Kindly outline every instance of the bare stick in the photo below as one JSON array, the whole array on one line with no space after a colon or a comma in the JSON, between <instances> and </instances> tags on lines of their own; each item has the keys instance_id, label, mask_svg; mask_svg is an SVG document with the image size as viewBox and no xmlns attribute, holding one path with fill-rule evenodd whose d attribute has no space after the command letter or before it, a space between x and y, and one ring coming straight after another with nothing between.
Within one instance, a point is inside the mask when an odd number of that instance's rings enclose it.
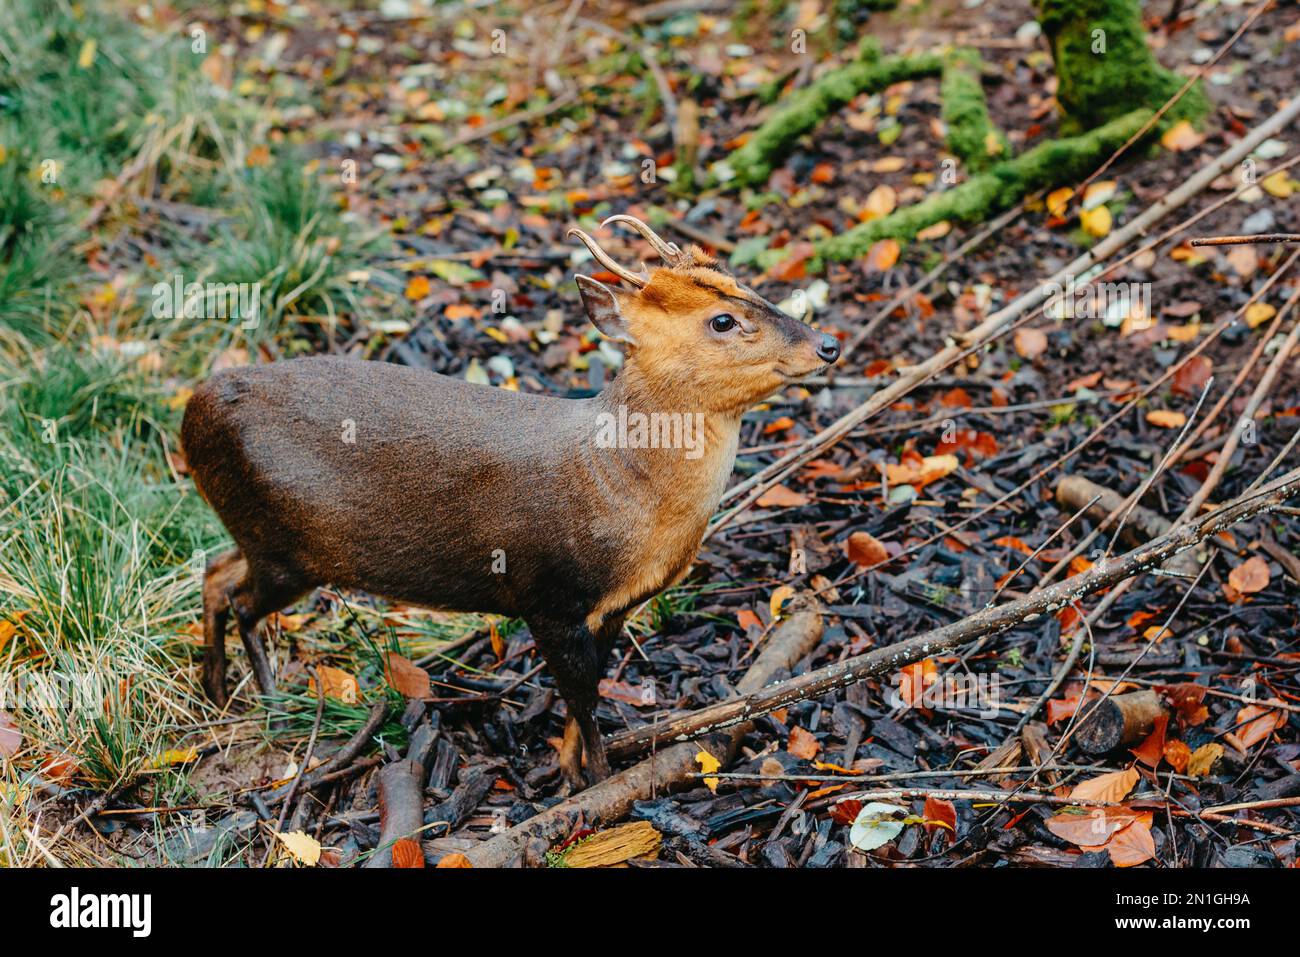
<instances>
[{"instance_id":1,"label":"bare stick","mask_svg":"<svg viewBox=\"0 0 1300 957\"><path fill-rule=\"evenodd\" d=\"M1189 241L1189 245L1194 247L1247 244L1294 243L1300 242L1300 234L1284 233L1272 233L1270 234L1232 235L1194 238Z\"/></svg>"}]
</instances>

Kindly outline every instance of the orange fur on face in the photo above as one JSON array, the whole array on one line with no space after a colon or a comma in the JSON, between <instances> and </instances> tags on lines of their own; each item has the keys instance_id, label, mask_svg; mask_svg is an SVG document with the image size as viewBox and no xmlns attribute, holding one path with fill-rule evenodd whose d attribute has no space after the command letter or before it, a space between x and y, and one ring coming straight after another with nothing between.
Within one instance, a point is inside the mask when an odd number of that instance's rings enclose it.
<instances>
[{"instance_id":1,"label":"orange fur on face","mask_svg":"<svg viewBox=\"0 0 1300 957\"><path fill-rule=\"evenodd\" d=\"M822 334L789 316L718 268L698 247L691 246L679 265L654 269L643 289L619 294L620 305L636 343L630 353L628 374L639 386L677 408L739 413L792 381L815 372L826 364L816 353ZM724 335L711 330L710 320L723 314L734 317L739 327Z\"/></svg>"}]
</instances>

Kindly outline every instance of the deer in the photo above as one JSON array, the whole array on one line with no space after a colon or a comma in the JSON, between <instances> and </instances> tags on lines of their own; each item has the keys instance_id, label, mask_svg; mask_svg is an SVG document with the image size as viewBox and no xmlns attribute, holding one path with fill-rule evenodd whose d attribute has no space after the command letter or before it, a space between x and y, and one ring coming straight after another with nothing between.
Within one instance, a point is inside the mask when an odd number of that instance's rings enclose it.
<instances>
[{"instance_id":1,"label":"deer","mask_svg":"<svg viewBox=\"0 0 1300 957\"><path fill-rule=\"evenodd\" d=\"M232 613L260 694L275 694L275 675L257 628L262 620L320 587L351 590L420 607L523 619L568 712L557 762L567 790L581 788L606 778L611 772L595 717L599 681L628 614L687 574L732 472L743 414L759 401L834 364L841 352L838 339L788 315L737 280L696 244L681 249L632 216L615 214L601 225L624 224L649 242L661 264L626 269L579 227L568 231L619 284L576 274L582 306L595 329L624 349L622 368L595 397L574 398L522 393L393 363L323 355L220 370L195 389L185 409L180 438L193 480L237 546L209 561L202 580L203 689L218 706L227 703L225 631Z\"/></svg>"}]
</instances>

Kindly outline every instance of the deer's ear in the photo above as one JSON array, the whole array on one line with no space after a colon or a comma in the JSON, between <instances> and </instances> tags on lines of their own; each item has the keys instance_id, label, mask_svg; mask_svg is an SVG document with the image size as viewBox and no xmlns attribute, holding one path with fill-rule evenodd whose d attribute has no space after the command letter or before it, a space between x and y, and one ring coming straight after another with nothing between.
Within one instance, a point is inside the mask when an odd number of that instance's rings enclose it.
<instances>
[{"instance_id":1,"label":"deer's ear","mask_svg":"<svg viewBox=\"0 0 1300 957\"><path fill-rule=\"evenodd\" d=\"M575 278L589 319L603 335L613 340L635 345L635 340L628 327L627 320L621 308L616 294L608 287L602 283L584 275L576 275Z\"/></svg>"}]
</instances>

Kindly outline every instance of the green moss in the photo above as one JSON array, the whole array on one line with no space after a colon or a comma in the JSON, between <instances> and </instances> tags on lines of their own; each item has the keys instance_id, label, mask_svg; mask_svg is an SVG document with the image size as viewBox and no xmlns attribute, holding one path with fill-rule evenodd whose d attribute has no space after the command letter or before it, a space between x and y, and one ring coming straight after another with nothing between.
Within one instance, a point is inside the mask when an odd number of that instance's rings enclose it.
<instances>
[{"instance_id":1,"label":"green moss","mask_svg":"<svg viewBox=\"0 0 1300 957\"><path fill-rule=\"evenodd\" d=\"M996 161L1010 157L1010 147L1005 135L993 125L989 116L981 79L982 60L976 52L969 50L953 50L945 56L941 84L942 118L947 130L947 147L972 172L980 172Z\"/></svg>"},{"instance_id":2,"label":"green moss","mask_svg":"<svg viewBox=\"0 0 1300 957\"><path fill-rule=\"evenodd\" d=\"M1057 99L1064 117L1062 129L1066 134L1097 127L1137 107L1158 108L1181 88L1184 81L1179 75L1161 67L1148 47L1137 0L1033 0L1036 13L1052 50L1058 80ZM1199 82L1161 119L1164 126L1183 118L1196 122L1206 115L1210 105Z\"/></svg>"},{"instance_id":3,"label":"green moss","mask_svg":"<svg viewBox=\"0 0 1300 957\"><path fill-rule=\"evenodd\" d=\"M805 88L792 94L743 146L733 152L724 162L735 175L725 186L759 186L766 182L775 167L793 148L798 139L861 93L879 91L895 83L940 73L943 58L938 54L877 58L870 56L870 47L859 50L860 59L830 72Z\"/></svg>"},{"instance_id":4,"label":"green moss","mask_svg":"<svg viewBox=\"0 0 1300 957\"><path fill-rule=\"evenodd\" d=\"M1028 193L1073 181L1085 175L1139 130L1152 114L1149 109L1133 111L1098 128L1076 136L1048 141L1015 158L998 163L988 170L947 191L933 194L922 201L818 243L814 250L818 260L850 260L865 255L872 244L882 239L910 240L921 230L944 220L976 222L1012 206Z\"/></svg>"}]
</instances>

